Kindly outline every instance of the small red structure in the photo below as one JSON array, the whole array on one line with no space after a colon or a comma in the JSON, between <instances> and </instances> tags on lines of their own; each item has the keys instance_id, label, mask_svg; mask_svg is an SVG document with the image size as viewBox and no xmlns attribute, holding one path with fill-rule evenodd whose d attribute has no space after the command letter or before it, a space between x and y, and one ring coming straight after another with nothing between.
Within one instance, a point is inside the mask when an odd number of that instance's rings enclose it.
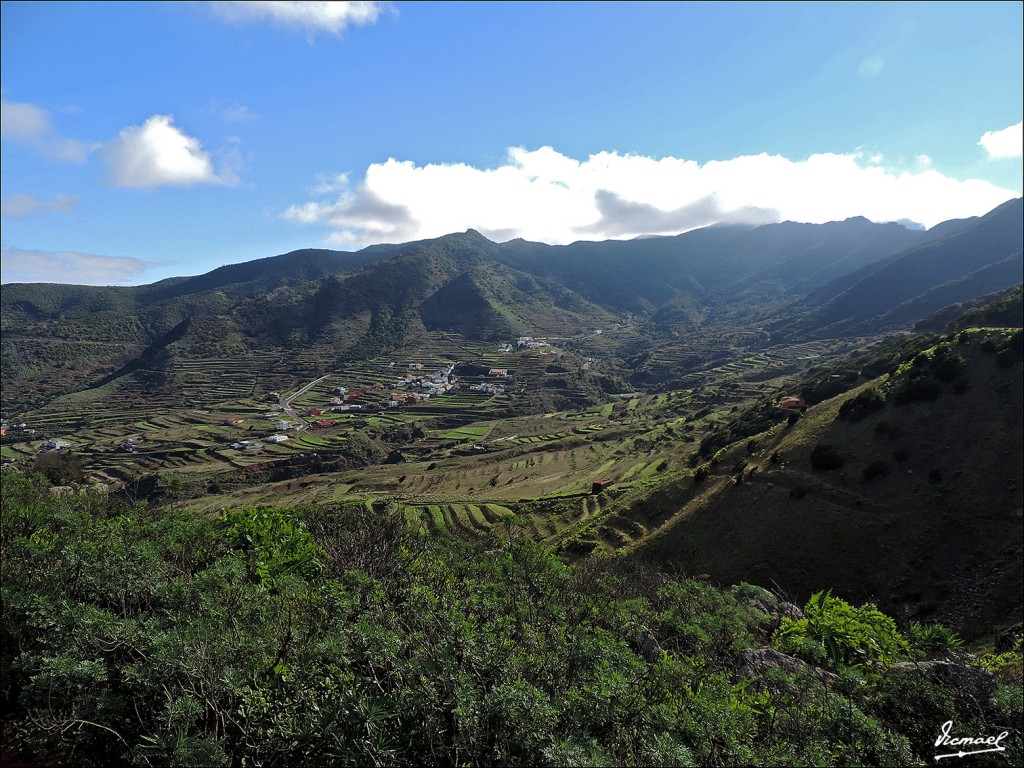
<instances>
[{"instance_id":1,"label":"small red structure","mask_svg":"<svg viewBox=\"0 0 1024 768\"><path fill-rule=\"evenodd\" d=\"M614 484L614 480L607 478L603 479L599 479L592 484L592 489L591 493L595 495L599 494L606 489Z\"/></svg>"},{"instance_id":2,"label":"small red structure","mask_svg":"<svg viewBox=\"0 0 1024 768\"><path fill-rule=\"evenodd\" d=\"M312 416L320 416L323 412L320 408L314 407L310 407L305 413L305 415Z\"/></svg>"},{"instance_id":3,"label":"small red structure","mask_svg":"<svg viewBox=\"0 0 1024 768\"><path fill-rule=\"evenodd\" d=\"M797 409L802 408L805 404L804 398L797 396L785 396L780 399L779 407L782 409Z\"/></svg>"},{"instance_id":4,"label":"small red structure","mask_svg":"<svg viewBox=\"0 0 1024 768\"><path fill-rule=\"evenodd\" d=\"M318 427L330 427L335 425L335 422L329 419L319 419L313 422L313 424Z\"/></svg>"}]
</instances>

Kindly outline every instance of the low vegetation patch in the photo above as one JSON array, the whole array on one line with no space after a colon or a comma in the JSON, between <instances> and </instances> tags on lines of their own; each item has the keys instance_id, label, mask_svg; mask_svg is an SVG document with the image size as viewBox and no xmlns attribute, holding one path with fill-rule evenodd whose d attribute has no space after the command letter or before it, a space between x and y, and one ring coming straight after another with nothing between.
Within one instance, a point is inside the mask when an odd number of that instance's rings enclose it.
<instances>
[{"instance_id":1,"label":"low vegetation patch","mask_svg":"<svg viewBox=\"0 0 1024 768\"><path fill-rule=\"evenodd\" d=\"M517 518L505 516L482 545L421 536L385 502L326 507L235 509L213 519L188 512L157 511L91 494L50 497L45 480L6 470L2 487L2 622L0 626L6 747L17 760L85 765L484 764L777 764L910 764L930 758L937 725L932 700L967 733L1021 728L1020 683L998 682L980 668L969 691L961 681L903 671L903 661L939 658L952 669L968 669L972 660L946 631L915 627L904 630L872 606L855 608L830 595L818 595L793 618L773 619L778 599L752 586L730 593L698 580L616 570L614 562L568 566L525 536ZM992 658L989 668L1012 669L1016 658ZM1021 748L1016 740L1005 758L1018 763Z\"/></svg>"}]
</instances>

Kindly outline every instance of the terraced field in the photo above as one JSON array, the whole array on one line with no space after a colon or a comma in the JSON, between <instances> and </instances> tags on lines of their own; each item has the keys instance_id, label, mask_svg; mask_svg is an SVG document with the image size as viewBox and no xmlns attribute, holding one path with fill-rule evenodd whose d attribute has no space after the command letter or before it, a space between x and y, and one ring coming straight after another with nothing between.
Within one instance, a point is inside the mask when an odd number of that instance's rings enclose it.
<instances>
[{"instance_id":1,"label":"terraced field","mask_svg":"<svg viewBox=\"0 0 1024 768\"><path fill-rule=\"evenodd\" d=\"M186 398L184 407L169 395L145 392L140 380L132 378L60 400L26 418L37 432L29 439L3 444L3 460L31 464L46 437L69 440L93 480L114 486L142 475L196 477L193 495L173 503L210 511L241 504L292 504L385 498L403 507L410 525L431 535L488 536L509 526L522 527L535 537L571 551L611 550L644 537L658 521L643 510L628 512L635 500L690 477L700 440L716 430L740 404L781 392L784 386L778 374L836 353L841 344L822 342L764 349L687 375L687 385L652 393L634 392L593 406L590 393L564 386L559 393L586 406L530 416L509 416L522 393L592 364L577 352L596 354L626 342L637 329L628 327L574 339L561 348L498 353L496 345L471 342L441 333L430 334L423 344L362 362L335 365L328 350L300 350L275 358L193 360L177 369L175 386ZM283 473L288 479L246 485L246 473L344 455L351 440L413 423L423 437L411 441L385 463L326 473ZM406 375L429 375L454 363L461 388L396 408L386 408L386 401ZM278 429L283 399L311 424L305 429ZM682 361L687 353L681 344L657 349L657 366ZM340 401L339 387L357 395L355 402L374 411L331 411ZM591 485L600 478L614 481L611 489L594 496ZM483 382L507 388L501 395L473 389ZM486 375L493 368L507 369L507 379ZM267 441L274 434L287 435L282 442ZM315 380L300 396L289 396Z\"/></svg>"}]
</instances>

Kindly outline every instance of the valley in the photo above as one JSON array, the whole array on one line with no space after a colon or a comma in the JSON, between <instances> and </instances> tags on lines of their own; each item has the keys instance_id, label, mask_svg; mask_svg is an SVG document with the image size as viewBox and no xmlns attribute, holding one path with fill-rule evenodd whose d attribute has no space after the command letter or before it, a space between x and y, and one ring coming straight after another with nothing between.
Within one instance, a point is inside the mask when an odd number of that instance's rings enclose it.
<instances>
[{"instance_id":1,"label":"valley","mask_svg":"<svg viewBox=\"0 0 1024 768\"><path fill-rule=\"evenodd\" d=\"M439 3L345 2L57 3L0 2L3 65L0 280L0 768L580 767L1024 766L1024 224L1023 3Z\"/></svg>"},{"instance_id":2,"label":"valley","mask_svg":"<svg viewBox=\"0 0 1024 768\"><path fill-rule=\"evenodd\" d=\"M948 222L927 232L856 219L828 224L707 228L671 238L550 246L522 241L497 244L474 232L360 252L303 251L132 289L29 285L3 286L4 465L44 470L62 493L86 487L164 508L215 515L225 508L342 504L371 509L383 503L423 536L485 541L503 527L514 526L569 561L614 556L711 575L725 584L747 579L772 584L803 599L824 584L912 619L944 620L969 635L1022 619L1014 566L1020 549L1000 550L986 576L973 565L987 561L988 525L963 515L988 493L993 537L1019 530L1020 451L979 453L977 446L1020 442L1020 377L1006 381L978 349L981 343L1016 361L1021 337L986 325L1020 326L1020 287L1013 288L1013 269L1021 269L1020 199L977 219ZM956 393L932 381L931 400L895 411L928 413L888 433L913 435L885 452L871 431L837 437L852 457L875 455L874 461L834 475L811 466L809 451L833 439L836 409L866 386L885 391L913 359L950 344L946 326L960 328ZM964 549L947 552L926 532L945 520L973 531ZM974 450L962 458L960 444L930 436L933 421L969 440ZM928 332L892 323L898 317L921 322ZM799 398L800 410L780 404L786 396ZM966 403L972 416L954 428Z\"/></svg>"},{"instance_id":3,"label":"valley","mask_svg":"<svg viewBox=\"0 0 1024 768\"><path fill-rule=\"evenodd\" d=\"M828 762L800 740L807 726L861 710L906 741L888 748L897 763L929 749L930 709L914 702L912 727L887 709L888 676L836 697L832 676L885 673L906 686L902 664L942 664L974 682L929 681L931 697L976 690L1019 691L1024 535L1021 502L1024 419L1024 324L1021 285L991 265L1020 259L1020 202L973 223L955 222L930 235L856 221L813 227L729 228L632 243L575 244L559 251L520 242L495 244L473 232L351 255L304 251L135 289L3 285L3 545L17 575L15 627L31 622L38 590L71 596L62 646L88 656L94 615L123 629L147 621L143 642L178 648L165 666L194 687L200 673L183 669L208 652L180 632L200 632L223 645L223 659L207 661L222 680L242 664L259 683L219 686L206 711L239 713L238 699L267 689L335 701L333 672L314 685L293 679L291 669L332 669L352 652L356 679L376 679L379 664L428 680L442 667L488 697L512 662L537 696L580 696L595 668L616 657L633 672L618 681L646 718L651 700L673 701L687 689L686 705L743 712L753 680L795 726L780 732L759 716L734 734L733 760L773 763L776 748ZM374 687L417 722L450 716L456 694L414 693L402 674ZM872 274L937 247L948 259L925 280L895 286ZM837 702L813 717L772 682L776 662L798 671L796 694ZM681 708L670 721L709 765L723 762ZM1008 711L1001 699L979 691L986 702L977 723L991 723ZM668 744L655 762L686 763L686 751ZM275 751L312 759L295 738ZM633 747L600 736L627 763ZM215 735L197 743L214 752L229 742ZM623 733L599 718L594 733ZM153 611L176 616L164 631ZM981 268L995 283L966 278ZM649 670L669 677L652 689ZM875 309L859 313L865 290ZM948 707L977 712L967 700Z\"/></svg>"}]
</instances>

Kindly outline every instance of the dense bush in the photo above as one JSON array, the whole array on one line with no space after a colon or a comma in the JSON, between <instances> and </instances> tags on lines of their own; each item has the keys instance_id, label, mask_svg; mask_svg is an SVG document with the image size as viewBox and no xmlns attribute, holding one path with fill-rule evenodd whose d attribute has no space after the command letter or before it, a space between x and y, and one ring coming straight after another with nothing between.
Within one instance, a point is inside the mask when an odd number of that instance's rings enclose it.
<instances>
[{"instance_id":1,"label":"dense bush","mask_svg":"<svg viewBox=\"0 0 1024 768\"><path fill-rule=\"evenodd\" d=\"M814 447L810 454L810 460L812 468L817 471L826 471L839 469L843 466L845 459L836 447L828 444L822 444Z\"/></svg>"},{"instance_id":2,"label":"dense bush","mask_svg":"<svg viewBox=\"0 0 1024 768\"><path fill-rule=\"evenodd\" d=\"M85 480L85 474L83 464L80 456L66 451L45 451L38 454L33 464L35 471L44 475L49 482L56 486L80 483Z\"/></svg>"},{"instance_id":3,"label":"dense bush","mask_svg":"<svg viewBox=\"0 0 1024 768\"><path fill-rule=\"evenodd\" d=\"M752 587L726 593L700 580L673 579L604 561L568 567L509 523L482 545L426 539L406 527L401 512L386 505L234 510L213 519L186 512L156 512L86 493L51 498L43 480L5 471L2 486L0 641L0 687L6 755L32 764L247 765L565 765L910 764L929 757L927 731L951 716L970 732L1020 727L1019 685L959 695L965 685L872 670L949 644L941 632L901 631L873 607L853 608L830 596L811 600L802 619L783 619L777 637L778 647L835 671L834 683L818 668L742 671L770 640L772 600ZM1007 760L1019 761L1019 739Z\"/></svg>"},{"instance_id":4,"label":"dense bush","mask_svg":"<svg viewBox=\"0 0 1024 768\"><path fill-rule=\"evenodd\" d=\"M884 408L886 403L885 397L878 389L870 388L843 402L838 413L838 419L856 423L868 415Z\"/></svg>"}]
</instances>

